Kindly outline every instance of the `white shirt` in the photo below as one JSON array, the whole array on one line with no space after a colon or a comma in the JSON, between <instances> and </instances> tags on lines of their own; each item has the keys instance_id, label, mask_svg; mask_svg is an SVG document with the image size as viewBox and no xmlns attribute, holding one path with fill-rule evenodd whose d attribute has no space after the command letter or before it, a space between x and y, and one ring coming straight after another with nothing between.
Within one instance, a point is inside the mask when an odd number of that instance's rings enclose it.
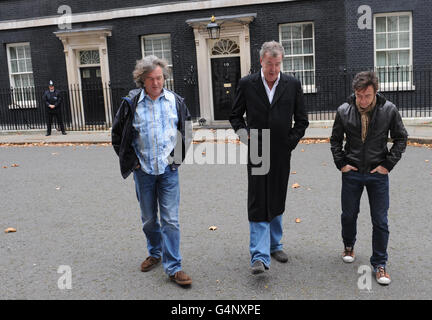
<instances>
[{"instance_id":1,"label":"white shirt","mask_svg":"<svg viewBox=\"0 0 432 320\"><path fill-rule=\"evenodd\" d=\"M280 74L279 72L278 77L273 86L271 90L270 89L268 85L262 70L261 68L261 76L267 95L270 103L271 105L276 89L276 88L279 82L280 78Z\"/></svg>"}]
</instances>

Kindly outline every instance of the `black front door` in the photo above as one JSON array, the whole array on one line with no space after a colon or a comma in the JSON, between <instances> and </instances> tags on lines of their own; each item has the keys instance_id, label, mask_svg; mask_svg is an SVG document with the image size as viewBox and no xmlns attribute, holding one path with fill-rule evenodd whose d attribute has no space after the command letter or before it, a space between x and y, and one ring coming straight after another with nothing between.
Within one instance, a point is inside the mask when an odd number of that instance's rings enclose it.
<instances>
[{"instance_id":1,"label":"black front door","mask_svg":"<svg viewBox=\"0 0 432 320\"><path fill-rule=\"evenodd\" d=\"M105 123L105 117L104 102L103 89L101 79L100 67L86 67L80 69L81 73L82 93L84 111L85 121L85 125L100 125Z\"/></svg>"},{"instance_id":2,"label":"black front door","mask_svg":"<svg viewBox=\"0 0 432 320\"><path fill-rule=\"evenodd\" d=\"M231 113L232 104L234 100L237 84L241 76L240 71L240 57L232 57L228 58L215 58L211 59L213 94L214 116L215 120L228 120Z\"/></svg>"}]
</instances>

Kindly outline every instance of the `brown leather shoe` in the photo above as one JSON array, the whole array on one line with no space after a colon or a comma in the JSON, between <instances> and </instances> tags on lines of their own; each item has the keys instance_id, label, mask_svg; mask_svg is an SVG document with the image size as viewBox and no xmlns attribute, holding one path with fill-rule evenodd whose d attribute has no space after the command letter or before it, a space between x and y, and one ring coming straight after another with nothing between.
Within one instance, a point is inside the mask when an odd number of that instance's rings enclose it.
<instances>
[{"instance_id":1,"label":"brown leather shoe","mask_svg":"<svg viewBox=\"0 0 432 320\"><path fill-rule=\"evenodd\" d=\"M186 273L182 271L178 271L173 275L170 276L170 279L178 284L182 286L191 285L192 283L192 279Z\"/></svg>"},{"instance_id":2,"label":"brown leather shoe","mask_svg":"<svg viewBox=\"0 0 432 320\"><path fill-rule=\"evenodd\" d=\"M151 256L149 256L146 260L142 262L141 267L141 271L144 272L150 271L152 269L161 261L161 258L155 258Z\"/></svg>"}]
</instances>

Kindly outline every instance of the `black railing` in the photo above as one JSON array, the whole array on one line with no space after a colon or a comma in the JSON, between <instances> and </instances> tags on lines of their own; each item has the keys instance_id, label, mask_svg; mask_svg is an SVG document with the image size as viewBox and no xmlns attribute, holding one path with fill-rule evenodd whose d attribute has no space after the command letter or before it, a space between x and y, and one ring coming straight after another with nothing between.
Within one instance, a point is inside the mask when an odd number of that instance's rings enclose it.
<instances>
[{"instance_id":1,"label":"black railing","mask_svg":"<svg viewBox=\"0 0 432 320\"><path fill-rule=\"evenodd\" d=\"M404 118L411 117L432 117L432 69L426 69L413 71L411 67L399 66L394 67L376 68L375 70L379 79L379 90L386 98L394 103ZM289 73L300 79L303 85L305 104L308 111L310 120L333 120L337 107L347 101L352 92L352 82L354 77L360 70L343 70L336 73L333 71L326 73L322 72L314 74L298 72Z\"/></svg>"},{"instance_id":2,"label":"black railing","mask_svg":"<svg viewBox=\"0 0 432 320\"><path fill-rule=\"evenodd\" d=\"M118 85L82 85L71 85L67 87L57 87L61 92L63 99L61 114L66 130L82 131L107 130L112 126L112 121L121 102L121 98L127 94L130 88L126 88ZM384 69L376 70L380 80L380 90L387 99L395 103L403 117L432 117L432 69L414 71L409 68L396 67L391 69ZM343 70L339 72L292 73L302 81L303 85L305 105L308 111L310 120L333 120L338 106L345 102L352 92L351 84L354 76L359 70ZM18 89L0 89L0 130L15 130L46 129L47 109L42 98L45 88L39 87ZM198 90L197 86L190 86L191 90ZM172 87L172 82L166 85Z\"/></svg>"}]
</instances>

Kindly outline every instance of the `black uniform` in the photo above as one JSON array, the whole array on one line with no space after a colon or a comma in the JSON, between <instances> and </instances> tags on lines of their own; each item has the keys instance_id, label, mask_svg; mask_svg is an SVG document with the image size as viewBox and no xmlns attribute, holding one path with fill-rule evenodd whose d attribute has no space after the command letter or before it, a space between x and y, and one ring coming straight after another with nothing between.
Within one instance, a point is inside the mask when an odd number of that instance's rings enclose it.
<instances>
[{"instance_id":1,"label":"black uniform","mask_svg":"<svg viewBox=\"0 0 432 320\"><path fill-rule=\"evenodd\" d=\"M61 110L62 98L60 92L61 91L55 90L54 91L46 90L43 96L43 100L45 103L47 111L47 134L51 134L51 128L52 120L55 115L57 122L60 126L62 133L65 133L65 130L61 115ZM52 109L48 106L50 105L54 105L56 107Z\"/></svg>"}]
</instances>

